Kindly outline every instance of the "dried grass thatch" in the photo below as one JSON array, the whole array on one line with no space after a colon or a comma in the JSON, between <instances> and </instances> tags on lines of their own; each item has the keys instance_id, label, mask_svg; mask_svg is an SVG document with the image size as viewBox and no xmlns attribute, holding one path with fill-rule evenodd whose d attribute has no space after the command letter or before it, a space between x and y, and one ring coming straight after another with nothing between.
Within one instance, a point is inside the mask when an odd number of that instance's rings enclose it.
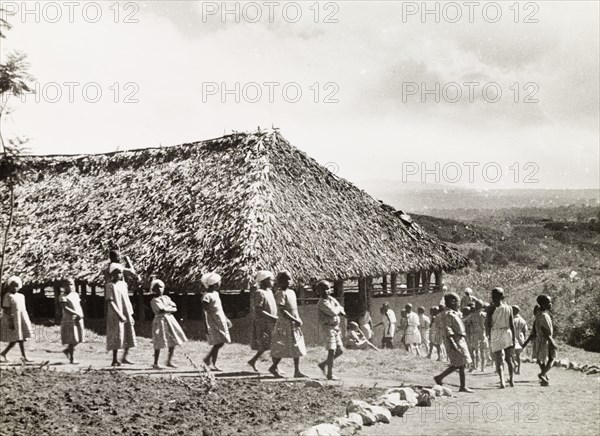
<instances>
[{"instance_id":1,"label":"dried grass thatch","mask_svg":"<svg viewBox=\"0 0 600 436\"><path fill-rule=\"evenodd\" d=\"M275 130L264 132L238 133L206 141L176 146L93 155L32 157L30 181L19 189L17 210L9 244L9 272L21 274L26 282L43 284L68 276L84 278L91 282L101 282L99 271L106 265L107 250L117 243L146 277L156 273L172 287L182 289L197 285L202 272L217 270L224 278L224 285L230 289L244 289L257 269L289 270L303 283L319 278L342 279L424 270L461 268L467 260L456 251L423 233L417 226L401 220L394 209L379 202L347 181L336 176L289 143Z\"/></svg>"}]
</instances>

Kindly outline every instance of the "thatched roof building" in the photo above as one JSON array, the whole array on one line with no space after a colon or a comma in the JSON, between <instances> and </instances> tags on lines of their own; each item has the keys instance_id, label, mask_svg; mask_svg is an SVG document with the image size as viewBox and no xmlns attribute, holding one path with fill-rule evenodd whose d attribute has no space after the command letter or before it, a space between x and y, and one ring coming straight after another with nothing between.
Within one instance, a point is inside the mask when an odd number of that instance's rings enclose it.
<instances>
[{"instance_id":1,"label":"thatched roof building","mask_svg":"<svg viewBox=\"0 0 600 436\"><path fill-rule=\"evenodd\" d=\"M338 177L286 141L276 129L266 132L236 133L215 139L176 146L90 155L32 157L30 181L17 189L18 205L8 247L8 272L20 274L25 282L42 285L69 275L101 284L100 269L106 267L108 249L116 243L145 276L156 274L177 290L197 285L203 272L215 270L222 274L226 289L244 289L257 269L290 270L301 283L324 277L336 280L427 270L451 270L464 266L467 260L456 251L422 232L417 225L401 219L393 208L383 205L347 181ZM7 213L1 213L0 220L5 226Z\"/></svg>"}]
</instances>

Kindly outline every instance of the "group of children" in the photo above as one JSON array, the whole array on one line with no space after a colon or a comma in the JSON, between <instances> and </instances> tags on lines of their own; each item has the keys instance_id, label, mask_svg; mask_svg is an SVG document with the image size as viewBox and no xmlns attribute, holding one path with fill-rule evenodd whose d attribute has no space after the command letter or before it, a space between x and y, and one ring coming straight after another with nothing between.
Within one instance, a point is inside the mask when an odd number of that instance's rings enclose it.
<instances>
[{"instance_id":1,"label":"group of children","mask_svg":"<svg viewBox=\"0 0 600 436\"><path fill-rule=\"evenodd\" d=\"M491 290L491 305L475 298L468 292L462 302L456 293L445 293L444 303L430 309L431 319L425 315L425 309L420 306L414 313L410 304L405 306L398 330L394 313L387 302L381 306L382 322L374 326L369 316L347 324L346 347L356 349L366 348L378 350L370 341L373 327L384 324L382 348L393 348L394 332L402 331L402 341L407 351L420 355L420 347L424 345L430 359L435 347L439 360L447 356L451 366L433 379L439 384L452 372L459 371L461 392L472 392L466 386L466 369L484 368L491 355L500 379L500 387L514 386L513 376L520 373L520 352L533 340L533 355L540 367L539 380L544 387L549 384L548 373L556 356L556 344L553 337L552 321L548 313L552 306L550 296L538 295L534 326L526 339L528 329L518 307L505 304L502 287ZM269 271L259 271L256 275L256 290L252 293L251 310L253 324L251 348L257 352L247 363L256 371L258 359L270 349L272 362L268 370L275 377L284 377L278 365L283 358L291 358L294 362L294 377L306 377L300 370L300 357L307 355L295 293L291 288L292 275L284 270L276 275ZM112 365L132 364L127 352L136 345L134 314L124 277L125 273L135 274L130 265L124 267L117 252L111 252L111 261L105 272L105 298L107 303L106 326L106 349L112 352ZM161 349L168 349L167 366L173 367L174 348L188 340L173 314L178 308L165 293L165 285L160 279L153 279L149 287L154 296L150 304L155 316L152 325L152 336L154 348L154 369L160 369L159 360ZM220 371L216 364L220 348L231 341L230 333L231 323L224 313L219 294L222 278L214 272L202 275L202 301L208 341L212 347L204 359L207 369ZM327 355L318 367L330 381L337 378L333 375L334 360L343 354L341 331L341 318L346 316L344 308L333 296L333 284L322 279L315 285L320 297L317 305L318 317ZM7 280L7 292L2 299L0 339L9 344L0 354L2 361L13 346L18 344L24 361L30 362L26 355L24 343L31 336L32 330L23 295L19 293L23 282L14 275ZM64 292L59 299L63 313L61 324L61 341L66 347L63 352L72 364L76 364L74 357L75 346L84 341L83 309L72 278L63 283ZM121 348L125 352L119 362L117 354ZM504 375L504 362L508 370L508 380Z\"/></svg>"}]
</instances>

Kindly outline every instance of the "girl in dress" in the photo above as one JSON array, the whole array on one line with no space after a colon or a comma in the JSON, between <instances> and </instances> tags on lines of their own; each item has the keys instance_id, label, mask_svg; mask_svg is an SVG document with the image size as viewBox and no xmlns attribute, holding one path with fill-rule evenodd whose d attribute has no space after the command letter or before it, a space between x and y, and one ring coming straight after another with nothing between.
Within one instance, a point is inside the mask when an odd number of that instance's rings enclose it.
<instances>
[{"instance_id":1,"label":"girl in dress","mask_svg":"<svg viewBox=\"0 0 600 436\"><path fill-rule=\"evenodd\" d=\"M113 352L112 366L120 366L121 363L128 364L134 364L127 358L130 348L136 347L136 336L134 328L133 309L128 294L128 288L123 275L124 267L118 263L111 263L109 269L111 280L106 286L106 293L105 298L108 304L106 317L107 325L107 350ZM117 358L118 349L125 349L120 363Z\"/></svg>"},{"instance_id":2,"label":"girl in dress","mask_svg":"<svg viewBox=\"0 0 600 436\"><path fill-rule=\"evenodd\" d=\"M420 356L420 352L421 336L419 329L419 318L417 314L412 311L412 305L408 303L405 307L406 317L406 322L404 332L404 342L406 347L409 352L414 353L418 356Z\"/></svg>"},{"instance_id":3,"label":"girl in dress","mask_svg":"<svg viewBox=\"0 0 600 436\"><path fill-rule=\"evenodd\" d=\"M303 334L301 329L302 321L299 316L295 292L289 287L292 281L292 277L290 273L285 270L277 274L276 281L278 289L275 296L275 300L278 306L278 317L273 331L271 353L273 363L269 370L276 378L280 378L284 375L278 370L278 366L282 358L292 358L294 361L294 377L299 378L307 377L302 374L299 367L300 357L306 355L306 349Z\"/></svg>"},{"instance_id":4,"label":"girl in dress","mask_svg":"<svg viewBox=\"0 0 600 436\"><path fill-rule=\"evenodd\" d=\"M18 342L21 353L23 362L33 362L27 358L25 350L24 343L27 339L31 337L32 328L30 320L26 309L25 298L19 291L22 287L22 282L20 278L16 276L10 276L6 284L8 290L2 299L2 316L0 322L0 341L8 343L7 347L0 354L0 359L6 361L6 355Z\"/></svg>"},{"instance_id":5,"label":"girl in dress","mask_svg":"<svg viewBox=\"0 0 600 436\"><path fill-rule=\"evenodd\" d=\"M466 387L466 377L465 366L471 363L471 359L466 342L466 333L464 325L458 312L460 301L460 297L455 293L451 292L444 295L445 305L448 309L436 317L436 323L440 323L443 327L445 345L447 354L450 360L450 366L440 374L434 377L435 384L441 385L445 377L455 371L459 371L460 385L459 392L470 393L474 391Z\"/></svg>"},{"instance_id":6,"label":"girl in dress","mask_svg":"<svg viewBox=\"0 0 600 436\"><path fill-rule=\"evenodd\" d=\"M64 284L64 292L60 298L60 302L62 309L61 332L61 339L62 345L67 345L67 347L63 352L67 357L71 364L78 364L74 359L74 348L85 339L83 318L84 316L79 297L75 290L75 283L73 279L67 279Z\"/></svg>"},{"instance_id":7,"label":"girl in dress","mask_svg":"<svg viewBox=\"0 0 600 436\"><path fill-rule=\"evenodd\" d=\"M508 305L504 302L504 290L498 287L491 290L492 303L488 311L486 322L486 329L492 354L500 380L500 389L505 388L504 369L503 360L507 364L509 375L508 384L514 388L513 375L512 352L513 351L515 334L512 307Z\"/></svg>"},{"instance_id":8,"label":"girl in dress","mask_svg":"<svg viewBox=\"0 0 600 436\"><path fill-rule=\"evenodd\" d=\"M175 347L182 344L188 340L180 326L173 315L177 310L176 304L171 300L169 296L164 295L165 285L161 280L155 279L151 282L150 289L155 296L151 301L151 307L154 313L154 317L152 325L152 336L154 348L154 369L163 369L158 363L161 349L168 348L168 357L166 366L176 368L172 361Z\"/></svg>"},{"instance_id":9,"label":"girl in dress","mask_svg":"<svg viewBox=\"0 0 600 436\"><path fill-rule=\"evenodd\" d=\"M210 370L217 371L222 371L216 365L219 351L225 343L230 343L231 341L229 330L229 326L230 322L225 315L219 294L221 282L221 276L216 273L213 272L202 275L201 281L206 291L202 299L202 304L205 320L208 338L208 343L213 346L203 361Z\"/></svg>"},{"instance_id":10,"label":"girl in dress","mask_svg":"<svg viewBox=\"0 0 600 436\"><path fill-rule=\"evenodd\" d=\"M269 271L258 271L255 280L258 288L254 291L251 309L253 313L253 329L251 349L257 352L248 362L254 371L258 371L255 364L265 351L270 350L273 329L277 318L277 306L272 289L275 279L274 275Z\"/></svg>"}]
</instances>

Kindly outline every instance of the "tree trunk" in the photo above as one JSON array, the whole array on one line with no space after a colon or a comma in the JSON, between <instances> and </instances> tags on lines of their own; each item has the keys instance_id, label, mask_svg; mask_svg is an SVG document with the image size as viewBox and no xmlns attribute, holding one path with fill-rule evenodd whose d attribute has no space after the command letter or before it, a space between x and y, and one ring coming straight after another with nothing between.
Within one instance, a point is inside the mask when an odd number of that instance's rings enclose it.
<instances>
[{"instance_id":1,"label":"tree trunk","mask_svg":"<svg viewBox=\"0 0 600 436\"><path fill-rule=\"evenodd\" d=\"M14 212L14 188L12 185L10 188L10 202L9 219L5 230L0 261L0 295L2 295L4 281L3 280L5 254L8 241L8 237L9 233L12 223Z\"/></svg>"}]
</instances>

